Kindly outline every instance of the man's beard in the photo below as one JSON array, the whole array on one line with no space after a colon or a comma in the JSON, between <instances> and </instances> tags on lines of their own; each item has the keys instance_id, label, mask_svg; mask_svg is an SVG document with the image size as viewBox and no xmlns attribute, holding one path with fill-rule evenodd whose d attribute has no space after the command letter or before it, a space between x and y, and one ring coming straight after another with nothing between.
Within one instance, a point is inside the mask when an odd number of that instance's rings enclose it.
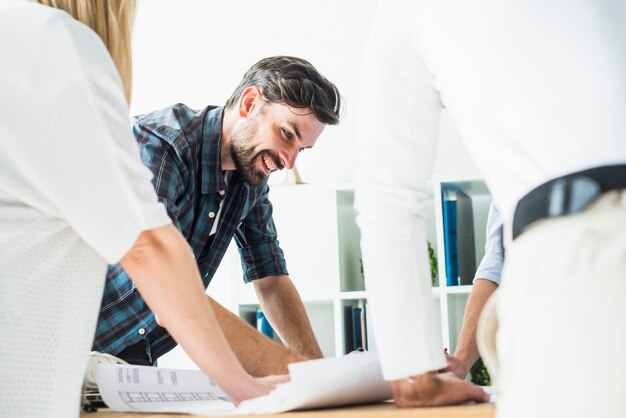
<instances>
[{"instance_id":1,"label":"man's beard","mask_svg":"<svg viewBox=\"0 0 626 418\"><path fill-rule=\"evenodd\" d=\"M243 178L245 182L255 187L261 186L268 176L265 172L256 168L255 164L258 158L261 158L263 154L270 159L278 169L282 169L283 167L278 158L269 152L263 151L255 153L253 146L250 146L257 132L259 113L251 118L240 128L234 130L230 140L230 154L237 170Z\"/></svg>"}]
</instances>

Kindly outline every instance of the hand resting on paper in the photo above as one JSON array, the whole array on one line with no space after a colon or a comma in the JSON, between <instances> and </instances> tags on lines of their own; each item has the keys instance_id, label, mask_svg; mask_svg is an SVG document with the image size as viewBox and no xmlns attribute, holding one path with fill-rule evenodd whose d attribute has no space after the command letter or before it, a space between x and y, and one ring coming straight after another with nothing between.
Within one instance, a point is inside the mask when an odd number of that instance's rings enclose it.
<instances>
[{"instance_id":1,"label":"hand resting on paper","mask_svg":"<svg viewBox=\"0 0 626 418\"><path fill-rule=\"evenodd\" d=\"M270 392L275 389L278 384L285 383L290 380L290 374L284 374L282 375L270 375L262 377L252 377L254 384L255 388L255 392L247 394L246 400L247 399L258 397L266 395ZM231 400L237 407L242 400L243 399L235 399L230 397Z\"/></svg>"},{"instance_id":2,"label":"hand resting on paper","mask_svg":"<svg viewBox=\"0 0 626 418\"><path fill-rule=\"evenodd\" d=\"M260 377L254 378L258 381L270 388L270 391L274 389L278 384L285 383L290 381L290 374L283 374L281 375L271 375Z\"/></svg>"},{"instance_id":3,"label":"hand resting on paper","mask_svg":"<svg viewBox=\"0 0 626 418\"><path fill-rule=\"evenodd\" d=\"M441 373L450 372L461 379L465 379L469 370L463 362L459 358L449 355L446 351L446 358L448 366L440 371Z\"/></svg>"},{"instance_id":4,"label":"hand resting on paper","mask_svg":"<svg viewBox=\"0 0 626 418\"><path fill-rule=\"evenodd\" d=\"M404 379L392 381L391 386L395 402L398 407L433 406L461 404L468 401L485 402L489 402L489 395L484 392L480 387L459 378L451 372L441 373L429 372L424 374Z\"/></svg>"}]
</instances>

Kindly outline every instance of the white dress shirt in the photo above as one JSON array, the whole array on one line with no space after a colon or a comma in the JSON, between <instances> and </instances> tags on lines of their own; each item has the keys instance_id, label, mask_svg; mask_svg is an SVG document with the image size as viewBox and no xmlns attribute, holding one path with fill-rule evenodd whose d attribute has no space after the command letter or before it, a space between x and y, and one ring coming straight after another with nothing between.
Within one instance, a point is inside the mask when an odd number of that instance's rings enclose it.
<instances>
[{"instance_id":1,"label":"white dress shirt","mask_svg":"<svg viewBox=\"0 0 626 418\"><path fill-rule=\"evenodd\" d=\"M80 389L94 333L108 263L118 262L133 245L141 231L171 223L151 184L152 173L140 162L139 151L132 134L120 77L101 39L91 30L62 11L23 0L4 0L0 5L0 245L0 416L23 417L78 417Z\"/></svg>"},{"instance_id":2,"label":"white dress shirt","mask_svg":"<svg viewBox=\"0 0 626 418\"><path fill-rule=\"evenodd\" d=\"M555 177L593 167L626 162L626 3L619 0L565 0L516 2L495 0L465 2L449 0L392 0L380 2L364 57L358 134L359 150L356 202L362 234L362 253L372 317L385 378L396 379L446 366L430 288L423 205L437 147L439 117L444 106L448 108L458 130L479 167L505 222L510 219L517 201L531 189Z\"/></svg>"}]
</instances>

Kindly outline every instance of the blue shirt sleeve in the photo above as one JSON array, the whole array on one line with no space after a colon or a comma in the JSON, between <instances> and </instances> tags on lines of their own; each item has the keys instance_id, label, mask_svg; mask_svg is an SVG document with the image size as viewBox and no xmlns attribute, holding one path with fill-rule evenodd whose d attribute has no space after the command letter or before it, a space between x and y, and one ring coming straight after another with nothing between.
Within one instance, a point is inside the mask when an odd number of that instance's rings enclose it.
<instances>
[{"instance_id":1,"label":"blue shirt sleeve","mask_svg":"<svg viewBox=\"0 0 626 418\"><path fill-rule=\"evenodd\" d=\"M486 237L485 254L475 274L474 282L479 279L487 279L499 285L501 280L501 276L504 259L504 250L502 244L503 224L499 212L492 202L490 206L487 223L486 232Z\"/></svg>"}]
</instances>

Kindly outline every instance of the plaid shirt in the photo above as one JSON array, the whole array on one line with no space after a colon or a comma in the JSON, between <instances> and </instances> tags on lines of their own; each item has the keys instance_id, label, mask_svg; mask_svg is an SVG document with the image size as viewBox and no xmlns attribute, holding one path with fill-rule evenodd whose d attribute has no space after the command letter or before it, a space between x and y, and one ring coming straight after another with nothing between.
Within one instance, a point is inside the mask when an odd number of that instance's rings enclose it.
<instances>
[{"instance_id":1,"label":"plaid shirt","mask_svg":"<svg viewBox=\"0 0 626 418\"><path fill-rule=\"evenodd\" d=\"M204 284L208 286L233 237L238 245L246 282L272 275L288 275L282 250L279 246L272 216L272 206L268 198L269 187L265 184L259 187L253 187L244 182L237 171L232 172L227 187L220 160L223 107L210 107L195 112L181 103L171 107L138 117L133 128L140 148L143 163L154 172L153 183L160 201L164 203L173 222L189 242L195 256ZM115 355L128 346L144 340L148 356L154 360L173 348L176 344L166 330L156 323L155 318L135 288L134 284L119 264L109 266L93 349ZM222 209L215 234L209 235L222 201Z\"/></svg>"}]
</instances>

